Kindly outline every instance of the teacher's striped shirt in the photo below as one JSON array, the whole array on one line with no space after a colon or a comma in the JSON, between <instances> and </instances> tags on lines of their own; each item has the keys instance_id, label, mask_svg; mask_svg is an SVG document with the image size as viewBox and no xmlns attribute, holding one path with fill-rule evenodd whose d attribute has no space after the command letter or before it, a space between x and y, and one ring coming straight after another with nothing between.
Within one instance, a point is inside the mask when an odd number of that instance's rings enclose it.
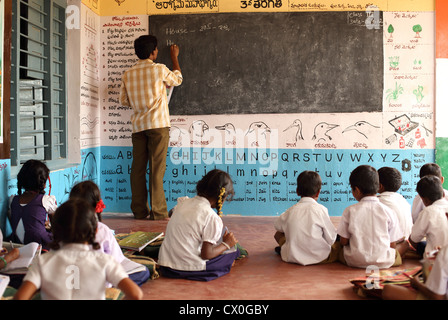
<instances>
[{"instance_id":1,"label":"teacher's striped shirt","mask_svg":"<svg viewBox=\"0 0 448 320\"><path fill-rule=\"evenodd\" d=\"M131 106L134 112L131 118L133 133L139 132L150 129L170 127L170 122L166 86L177 86L181 84L183 79L181 72L177 70L172 71L163 64L156 63L149 59L140 60L131 68L123 73L120 97L120 103L124 106Z\"/></svg>"}]
</instances>

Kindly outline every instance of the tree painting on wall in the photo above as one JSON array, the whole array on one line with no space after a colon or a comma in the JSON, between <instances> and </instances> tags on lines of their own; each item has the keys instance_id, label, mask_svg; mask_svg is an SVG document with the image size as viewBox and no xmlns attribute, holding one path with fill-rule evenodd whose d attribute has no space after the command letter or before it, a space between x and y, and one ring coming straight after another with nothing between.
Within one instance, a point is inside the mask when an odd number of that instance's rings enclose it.
<instances>
[{"instance_id":1,"label":"tree painting on wall","mask_svg":"<svg viewBox=\"0 0 448 320\"><path fill-rule=\"evenodd\" d=\"M421 31L422 33L422 26L419 24L415 25L414 25L412 29L413 29L413 30L416 34L415 38L421 38L420 33Z\"/></svg>"}]
</instances>

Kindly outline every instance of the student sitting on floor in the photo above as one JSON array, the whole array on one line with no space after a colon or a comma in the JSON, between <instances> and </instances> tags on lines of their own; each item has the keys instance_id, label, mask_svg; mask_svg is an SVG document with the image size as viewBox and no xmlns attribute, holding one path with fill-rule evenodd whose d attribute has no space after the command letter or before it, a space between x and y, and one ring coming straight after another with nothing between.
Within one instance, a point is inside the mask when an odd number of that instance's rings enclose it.
<instances>
[{"instance_id":1,"label":"student sitting on floor","mask_svg":"<svg viewBox=\"0 0 448 320\"><path fill-rule=\"evenodd\" d=\"M70 199L78 197L88 201L88 202L97 215L98 219L98 223L95 241L99 243L101 251L112 256L120 263L127 259L124 255L111 229L105 224L101 222L102 218L101 214L105 206L102 200L100 191L97 185L91 181L84 181L75 185L70 192ZM142 271L129 274L129 276L137 285L141 285L149 279L150 275L149 269L145 268L145 271Z\"/></svg>"},{"instance_id":2,"label":"student sitting on floor","mask_svg":"<svg viewBox=\"0 0 448 320\"><path fill-rule=\"evenodd\" d=\"M379 193L378 197L380 202L388 206L396 213L400 227L403 232L403 240L407 240L411 232L413 223L411 213L411 206L405 198L398 192L402 184L402 177L400 171L395 168L389 167L383 167L378 170L379 182Z\"/></svg>"},{"instance_id":3,"label":"student sitting on floor","mask_svg":"<svg viewBox=\"0 0 448 320\"><path fill-rule=\"evenodd\" d=\"M234 194L233 183L229 175L223 171L216 169L207 173L197 184L197 195L193 198L183 198L175 207L171 218L167 225L165 236L160 249L158 262L162 275L167 277L206 281L215 279L228 273L239 254L239 250L230 250L230 253L224 253L236 245L237 241L232 233L224 230L222 220L220 216L224 201L231 198ZM218 214L212 209L217 208Z\"/></svg>"},{"instance_id":4,"label":"student sitting on floor","mask_svg":"<svg viewBox=\"0 0 448 320\"><path fill-rule=\"evenodd\" d=\"M448 220L446 217L446 212L448 212L448 202L444 197L442 182L438 177L431 175L425 176L417 183L417 191L425 207L420 213L412 228L412 232L409 238L411 244L416 250L423 258L424 252L433 251L435 247L448 245ZM423 240L426 236L426 241Z\"/></svg>"},{"instance_id":5,"label":"student sitting on floor","mask_svg":"<svg viewBox=\"0 0 448 320\"><path fill-rule=\"evenodd\" d=\"M12 199L10 206L10 221L13 232L11 239L14 243L27 244L31 242L35 242L41 244L43 249L47 250L49 244L52 240L52 234L47 227L49 221L48 217L52 215L57 208L56 199L53 195L47 195L45 191L46 185L50 172L48 168L43 162L36 160L29 160L24 163L17 176L17 183L18 195L11 197Z\"/></svg>"},{"instance_id":6,"label":"student sitting on floor","mask_svg":"<svg viewBox=\"0 0 448 320\"><path fill-rule=\"evenodd\" d=\"M99 244L95 242L95 237L97 225L97 218L94 211L84 199L70 199L61 205L55 212L52 224L54 239L49 252L41 255L30 267L19 290L15 294L14 299L26 300L31 299L39 288L42 300L105 300L106 282L112 284L122 291L128 299L141 299L143 294L140 288L130 279L122 266L111 256L99 251Z\"/></svg>"},{"instance_id":7,"label":"student sitting on floor","mask_svg":"<svg viewBox=\"0 0 448 320\"><path fill-rule=\"evenodd\" d=\"M423 165L420 169L419 174L420 179L426 176L431 175L437 176L441 181L443 185L444 179L443 175L442 174L440 166L435 163L428 163ZM412 218L414 223L415 223L418 217L419 213L423 210L425 206L420 196L417 194L413 201L412 208L411 213L412 211ZM448 201L448 191L444 189L444 196Z\"/></svg>"},{"instance_id":8,"label":"student sitting on floor","mask_svg":"<svg viewBox=\"0 0 448 320\"><path fill-rule=\"evenodd\" d=\"M351 172L349 180L353 196L359 202L346 208L343 213L338 227L337 232L340 237L340 244L344 247L339 261L353 267L364 268L371 265L375 265L379 268L386 268L401 265L401 256L407 249L407 242L403 242L405 245L395 248L396 242L402 238L402 233L395 213L388 207L380 202L376 195L378 191L379 183L378 173L373 167L366 165L361 165Z\"/></svg>"},{"instance_id":9,"label":"student sitting on floor","mask_svg":"<svg viewBox=\"0 0 448 320\"><path fill-rule=\"evenodd\" d=\"M327 208L317 202L320 193L322 182L318 173L311 171L304 171L297 177L297 193L301 200L283 213L280 217L276 219L274 226L277 231L274 236L277 242L281 246L276 248L276 251L280 251L282 261L304 265L334 262L338 256L330 255L332 246L336 239L336 229L330 219Z\"/></svg>"},{"instance_id":10,"label":"student sitting on floor","mask_svg":"<svg viewBox=\"0 0 448 320\"><path fill-rule=\"evenodd\" d=\"M390 284L384 286L382 297L385 300L444 300L448 299L448 245L439 251L437 255L431 271L425 283L421 282L418 277L412 277L410 281L411 285L415 290L406 287Z\"/></svg>"}]
</instances>

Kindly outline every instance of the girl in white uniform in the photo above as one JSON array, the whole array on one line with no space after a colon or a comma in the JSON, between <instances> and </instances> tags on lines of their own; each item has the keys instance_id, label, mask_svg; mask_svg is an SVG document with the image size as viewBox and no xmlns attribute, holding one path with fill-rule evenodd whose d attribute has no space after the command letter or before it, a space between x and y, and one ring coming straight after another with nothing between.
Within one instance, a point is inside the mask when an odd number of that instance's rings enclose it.
<instances>
[{"instance_id":1,"label":"girl in white uniform","mask_svg":"<svg viewBox=\"0 0 448 320\"><path fill-rule=\"evenodd\" d=\"M220 215L224 201L231 199L234 193L232 180L226 172L216 169L206 174L197 184L197 195L193 198L184 197L179 199L177 204L168 223L164 240L160 249L158 262L162 276L204 281L213 280L228 273L239 254L239 250L235 248L237 241L233 234L225 229ZM216 208L217 212L212 209Z\"/></svg>"},{"instance_id":2,"label":"girl in white uniform","mask_svg":"<svg viewBox=\"0 0 448 320\"><path fill-rule=\"evenodd\" d=\"M54 238L50 251L39 256L37 260L31 266L25 277L21 286L14 296L15 299L26 300L31 299L39 289L43 300L104 300L107 281L125 293L126 298L133 299L141 299L143 294L140 288L130 279L122 266L111 256L101 252L99 248L99 244L95 242L95 238L97 226L97 218L94 211L84 199L71 199L64 203L56 210L52 223Z\"/></svg>"}]
</instances>

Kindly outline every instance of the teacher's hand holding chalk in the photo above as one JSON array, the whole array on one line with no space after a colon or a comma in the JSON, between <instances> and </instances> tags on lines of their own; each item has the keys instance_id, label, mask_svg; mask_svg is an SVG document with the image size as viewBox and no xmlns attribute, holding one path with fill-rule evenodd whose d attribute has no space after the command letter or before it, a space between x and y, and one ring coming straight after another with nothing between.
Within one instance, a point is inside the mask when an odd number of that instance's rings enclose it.
<instances>
[{"instance_id":1,"label":"teacher's hand holding chalk","mask_svg":"<svg viewBox=\"0 0 448 320\"><path fill-rule=\"evenodd\" d=\"M178 60L179 51L179 47L175 44L174 44L170 46L171 58L173 65L173 70L181 70L180 67Z\"/></svg>"}]
</instances>

